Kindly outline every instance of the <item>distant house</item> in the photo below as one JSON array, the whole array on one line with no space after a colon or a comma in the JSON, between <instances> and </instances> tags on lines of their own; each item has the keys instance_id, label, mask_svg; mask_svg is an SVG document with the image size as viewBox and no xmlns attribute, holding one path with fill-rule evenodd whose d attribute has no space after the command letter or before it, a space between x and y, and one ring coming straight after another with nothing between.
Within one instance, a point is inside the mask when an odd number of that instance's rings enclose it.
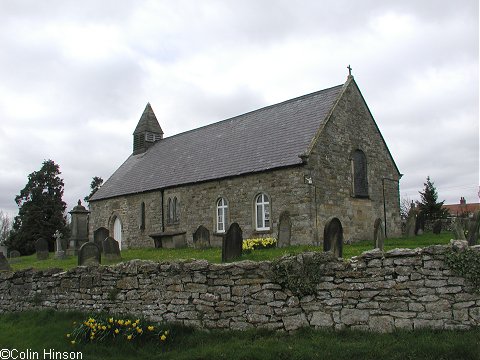
<instances>
[{"instance_id":1,"label":"distant house","mask_svg":"<svg viewBox=\"0 0 480 360\"><path fill-rule=\"evenodd\" d=\"M401 174L352 75L343 84L289 100L209 125L166 138L149 103L146 107L133 134L133 151L129 157L90 199L90 233L108 231L125 247L153 247L153 237L182 236L186 244L192 244L195 231L201 225L210 232L210 245L220 245L223 236L231 223L237 222L242 229L244 238L273 236L277 237L282 219L289 239L284 244L322 244L325 223L334 218L341 221L345 240L372 239L374 222L379 218L386 225L387 236L400 236L399 181Z\"/></svg>"},{"instance_id":2,"label":"distant house","mask_svg":"<svg viewBox=\"0 0 480 360\"><path fill-rule=\"evenodd\" d=\"M455 204L443 205L443 208L447 209L451 217L472 217L475 212L480 211L480 203L475 203L467 204L467 203L464 197L461 197L459 203Z\"/></svg>"}]
</instances>

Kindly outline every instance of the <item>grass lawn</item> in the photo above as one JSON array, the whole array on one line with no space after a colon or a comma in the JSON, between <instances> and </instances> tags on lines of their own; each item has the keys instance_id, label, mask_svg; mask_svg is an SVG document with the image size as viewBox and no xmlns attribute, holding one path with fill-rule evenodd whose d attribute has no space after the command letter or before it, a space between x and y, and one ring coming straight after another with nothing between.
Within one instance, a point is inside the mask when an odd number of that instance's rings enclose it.
<instances>
[{"instance_id":1,"label":"grass lawn","mask_svg":"<svg viewBox=\"0 0 480 360\"><path fill-rule=\"evenodd\" d=\"M146 249L131 249L122 251L122 261L127 261L135 259L140 259L156 261L172 261L180 259L204 259L214 263L221 263L221 248L195 249L191 248L173 249L162 249L148 248ZM397 248L412 248L423 247L435 244L448 244L452 236L449 232L438 235L430 234L425 234L411 238L393 238L385 240L385 251ZM54 259L54 254L51 252L49 260L37 261L36 255L26 256L14 259L11 264L13 270L17 270L29 268L41 269L56 268L69 269L77 266L77 257L69 257L63 260ZM242 255L241 260L251 260L255 261L270 260L289 254L296 254L307 251L323 251L322 247L310 245L292 246L284 248L272 248L252 251L251 253ZM349 258L359 255L363 252L373 248L373 241L362 241L351 244L344 244L343 254L345 258ZM102 264L111 264L116 262L107 262L102 259Z\"/></svg>"},{"instance_id":2,"label":"grass lawn","mask_svg":"<svg viewBox=\"0 0 480 360\"><path fill-rule=\"evenodd\" d=\"M15 349L19 352L29 350L40 354L39 358L43 359L43 349L64 352L80 351L84 360L107 359L232 359L333 359L337 360L368 359L480 359L480 328L467 331L438 331L424 330L412 332L395 332L391 334L377 334L355 331L342 331L338 332L303 329L293 334L279 333L262 330L252 330L243 332L231 331L202 331L184 327L171 325L166 327L169 331L169 339L164 346L161 341L140 344L130 343L123 339L110 340L98 343L77 344L72 346L66 336L73 328L73 322L79 323L87 319L90 315L77 312L57 312L47 311L0 314L0 348L5 349Z\"/></svg>"}]
</instances>

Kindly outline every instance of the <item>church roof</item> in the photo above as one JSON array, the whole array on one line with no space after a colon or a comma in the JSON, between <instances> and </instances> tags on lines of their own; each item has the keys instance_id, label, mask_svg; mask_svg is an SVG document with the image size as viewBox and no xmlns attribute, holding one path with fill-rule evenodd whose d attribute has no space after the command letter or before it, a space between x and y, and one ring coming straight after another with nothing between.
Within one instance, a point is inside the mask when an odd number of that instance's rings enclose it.
<instances>
[{"instance_id":1,"label":"church roof","mask_svg":"<svg viewBox=\"0 0 480 360\"><path fill-rule=\"evenodd\" d=\"M269 106L206 126L165 138L157 142L144 153L130 156L91 198L92 201L124 195L235 176L302 164L301 155L306 153L320 126L326 119L342 90L343 84Z\"/></svg>"}]
</instances>

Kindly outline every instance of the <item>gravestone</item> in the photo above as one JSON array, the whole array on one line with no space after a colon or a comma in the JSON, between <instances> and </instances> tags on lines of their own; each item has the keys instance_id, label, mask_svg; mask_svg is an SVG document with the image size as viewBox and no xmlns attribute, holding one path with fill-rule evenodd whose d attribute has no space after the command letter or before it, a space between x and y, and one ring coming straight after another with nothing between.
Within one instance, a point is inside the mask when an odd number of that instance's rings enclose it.
<instances>
[{"instance_id":1,"label":"gravestone","mask_svg":"<svg viewBox=\"0 0 480 360\"><path fill-rule=\"evenodd\" d=\"M88 219L89 211L81 204L81 200L78 200L78 204L69 212L71 215L71 233L69 246L67 251L68 255L77 255L79 249L83 244L88 242Z\"/></svg>"},{"instance_id":2,"label":"gravestone","mask_svg":"<svg viewBox=\"0 0 480 360\"><path fill-rule=\"evenodd\" d=\"M8 250L6 246L0 245L0 252L4 254L6 257L8 254Z\"/></svg>"},{"instance_id":3,"label":"gravestone","mask_svg":"<svg viewBox=\"0 0 480 360\"><path fill-rule=\"evenodd\" d=\"M441 233L442 227L442 222L441 220L437 220L434 224L432 229L433 233L438 235L439 234Z\"/></svg>"},{"instance_id":4,"label":"gravestone","mask_svg":"<svg viewBox=\"0 0 480 360\"><path fill-rule=\"evenodd\" d=\"M377 218L375 221L374 226L374 248L377 248L383 251L384 247L385 234L383 224L381 219Z\"/></svg>"},{"instance_id":5,"label":"gravestone","mask_svg":"<svg viewBox=\"0 0 480 360\"><path fill-rule=\"evenodd\" d=\"M64 247L63 249L62 237L63 237L61 233L57 230L55 233L54 237L56 238L56 247L55 258L58 259L65 259L66 257L66 253Z\"/></svg>"},{"instance_id":6,"label":"gravestone","mask_svg":"<svg viewBox=\"0 0 480 360\"><path fill-rule=\"evenodd\" d=\"M111 237L108 237L103 240L103 249L104 255L107 260L117 260L121 259L121 254L118 241Z\"/></svg>"},{"instance_id":7,"label":"gravestone","mask_svg":"<svg viewBox=\"0 0 480 360\"><path fill-rule=\"evenodd\" d=\"M291 222L290 213L287 211L283 211L280 215L279 221L278 238L278 246L281 247L289 246L290 245L291 235L291 228L292 226Z\"/></svg>"},{"instance_id":8,"label":"gravestone","mask_svg":"<svg viewBox=\"0 0 480 360\"><path fill-rule=\"evenodd\" d=\"M475 213L473 217L470 221L468 235L468 242L469 246L475 246L477 242L479 237L480 219L480 211L479 211Z\"/></svg>"},{"instance_id":9,"label":"gravestone","mask_svg":"<svg viewBox=\"0 0 480 360\"><path fill-rule=\"evenodd\" d=\"M4 252L0 252L0 271L8 271L12 270L9 263L7 259L3 253Z\"/></svg>"},{"instance_id":10,"label":"gravestone","mask_svg":"<svg viewBox=\"0 0 480 360\"><path fill-rule=\"evenodd\" d=\"M110 236L109 234L109 230L103 227L101 227L94 231L94 243L99 247L101 252L103 252L103 244L104 240Z\"/></svg>"},{"instance_id":11,"label":"gravestone","mask_svg":"<svg viewBox=\"0 0 480 360\"><path fill-rule=\"evenodd\" d=\"M210 246L210 233L208 229L201 225L197 228L197 229L193 235L193 240L194 248L206 248Z\"/></svg>"},{"instance_id":12,"label":"gravestone","mask_svg":"<svg viewBox=\"0 0 480 360\"><path fill-rule=\"evenodd\" d=\"M47 260L49 257L48 246L48 242L44 238L40 238L35 241L35 248L37 256L37 260Z\"/></svg>"},{"instance_id":13,"label":"gravestone","mask_svg":"<svg viewBox=\"0 0 480 360\"><path fill-rule=\"evenodd\" d=\"M78 252L78 266L87 265L96 265L100 264L101 260L101 254L100 250L96 244L92 242L85 242L80 248Z\"/></svg>"},{"instance_id":14,"label":"gravestone","mask_svg":"<svg viewBox=\"0 0 480 360\"><path fill-rule=\"evenodd\" d=\"M222 246L222 262L230 261L241 256L242 252L242 244L243 242L242 231L238 223L232 223L227 232L223 237Z\"/></svg>"},{"instance_id":15,"label":"gravestone","mask_svg":"<svg viewBox=\"0 0 480 360\"><path fill-rule=\"evenodd\" d=\"M415 205L413 201L412 201L410 209L408 213L406 225L406 231L405 235L408 237L414 237L416 234L416 227L417 223L416 218L416 214Z\"/></svg>"},{"instance_id":16,"label":"gravestone","mask_svg":"<svg viewBox=\"0 0 480 360\"><path fill-rule=\"evenodd\" d=\"M334 253L336 257L342 257L343 241L343 229L340 220L337 218L333 218L325 224L324 233L324 250L325 252L329 251Z\"/></svg>"},{"instance_id":17,"label":"gravestone","mask_svg":"<svg viewBox=\"0 0 480 360\"><path fill-rule=\"evenodd\" d=\"M21 256L20 252L16 250L11 250L13 251L10 251L9 257L13 259L13 258L17 258Z\"/></svg>"},{"instance_id":18,"label":"gravestone","mask_svg":"<svg viewBox=\"0 0 480 360\"><path fill-rule=\"evenodd\" d=\"M460 218L456 218L453 224L453 231L455 240L466 240L465 234L461 219Z\"/></svg>"}]
</instances>

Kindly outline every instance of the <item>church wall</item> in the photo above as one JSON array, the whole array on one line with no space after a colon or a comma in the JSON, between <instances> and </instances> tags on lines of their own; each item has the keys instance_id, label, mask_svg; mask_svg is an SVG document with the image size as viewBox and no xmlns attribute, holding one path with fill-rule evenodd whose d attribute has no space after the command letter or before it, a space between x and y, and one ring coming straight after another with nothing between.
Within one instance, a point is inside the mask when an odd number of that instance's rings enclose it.
<instances>
[{"instance_id":1,"label":"church wall","mask_svg":"<svg viewBox=\"0 0 480 360\"><path fill-rule=\"evenodd\" d=\"M124 247L152 247L154 243L149 234L163 232L186 232L186 240L190 246L193 242L193 234L201 224L210 231L210 238L212 246L221 246L222 234L216 234L216 202L222 196L228 203L227 229L229 224L237 221L242 229L244 238L261 237L277 237L280 214L284 211L289 211L292 223L291 244L312 244L314 237L312 222L313 216L311 198L313 194L312 187L304 183L305 167L299 166L226 179L165 189L163 197L164 225L162 230L162 193L158 191L91 202L90 234L99 227L105 227L113 232L113 223L115 216L119 216L122 222L123 229ZM255 230L255 197L262 192L269 196L271 213L271 230L259 232ZM168 223L168 198L177 198L178 222ZM140 229L141 202L145 202L145 229Z\"/></svg>"},{"instance_id":2,"label":"church wall","mask_svg":"<svg viewBox=\"0 0 480 360\"><path fill-rule=\"evenodd\" d=\"M332 114L330 119L324 126L308 160L314 183L317 188L317 206L319 238L323 238L323 228L329 219L336 217L341 221L344 231L344 237L346 241L373 239L374 222L379 217L387 226L387 237L401 236L400 219L399 194L398 182L399 175L377 128L359 91L354 82L350 82ZM353 196L353 182L352 159L353 152L358 149L362 150L366 156L367 164L368 198L357 198ZM386 217L384 213L384 201L385 199Z\"/></svg>"}]
</instances>

